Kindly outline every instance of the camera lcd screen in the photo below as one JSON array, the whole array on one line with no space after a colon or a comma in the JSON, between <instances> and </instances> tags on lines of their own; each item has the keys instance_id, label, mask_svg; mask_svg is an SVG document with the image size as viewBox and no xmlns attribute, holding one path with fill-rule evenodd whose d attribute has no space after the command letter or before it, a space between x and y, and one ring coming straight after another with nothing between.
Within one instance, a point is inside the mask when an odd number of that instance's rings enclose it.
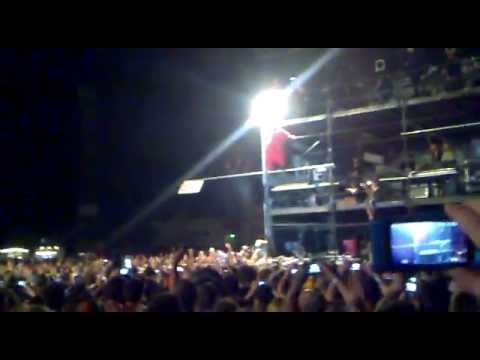
<instances>
[{"instance_id":1,"label":"camera lcd screen","mask_svg":"<svg viewBox=\"0 0 480 360\"><path fill-rule=\"evenodd\" d=\"M131 269L132 267L132 260L129 258L125 258L124 261L124 267L128 269Z\"/></svg>"},{"instance_id":2,"label":"camera lcd screen","mask_svg":"<svg viewBox=\"0 0 480 360\"><path fill-rule=\"evenodd\" d=\"M406 282L406 286L405 290L408 292L416 292L417 290L417 285L416 283L412 283L408 282L407 284Z\"/></svg>"},{"instance_id":3,"label":"camera lcd screen","mask_svg":"<svg viewBox=\"0 0 480 360\"><path fill-rule=\"evenodd\" d=\"M319 274L321 271L320 266L317 264L311 264L309 268L309 269L308 273L311 274Z\"/></svg>"},{"instance_id":4,"label":"camera lcd screen","mask_svg":"<svg viewBox=\"0 0 480 360\"><path fill-rule=\"evenodd\" d=\"M359 271L361 267L362 266L358 263L353 263L351 266L351 270L354 271Z\"/></svg>"},{"instance_id":5,"label":"camera lcd screen","mask_svg":"<svg viewBox=\"0 0 480 360\"><path fill-rule=\"evenodd\" d=\"M461 230L456 222L448 221L425 221L421 222L415 222L393 223L390 228L391 250L393 264L398 265L436 265L463 264L468 262L468 238Z\"/></svg>"}]
</instances>

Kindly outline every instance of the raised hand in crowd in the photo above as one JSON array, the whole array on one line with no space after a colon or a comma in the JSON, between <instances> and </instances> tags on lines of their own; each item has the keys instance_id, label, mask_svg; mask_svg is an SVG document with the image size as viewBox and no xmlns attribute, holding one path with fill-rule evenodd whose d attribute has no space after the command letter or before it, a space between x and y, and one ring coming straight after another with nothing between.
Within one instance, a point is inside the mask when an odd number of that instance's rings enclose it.
<instances>
[{"instance_id":1,"label":"raised hand in crowd","mask_svg":"<svg viewBox=\"0 0 480 360\"><path fill-rule=\"evenodd\" d=\"M304 264L299 267L298 271L292 275L291 282L289 289L286 295L285 307L285 311L290 312L299 312L299 302L298 304L299 297L303 289L305 282L308 277L308 266Z\"/></svg>"},{"instance_id":2,"label":"raised hand in crowd","mask_svg":"<svg viewBox=\"0 0 480 360\"><path fill-rule=\"evenodd\" d=\"M445 208L446 212L450 217L458 222L461 227L469 236L473 242L476 248L480 248L480 199L475 199L471 200L467 200L461 204L448 204ZM450 271L456 290L463 291L476 296L480 296L480 273L469 269L458 268Z\"/></svg>"},{"instance_id":3,"label":"raised hand in crowd","mask_svg":"<svg viewBox=\"0 0 480 360\"><path fill-rule=\"evenodd\" d=\"M171 280L169 286L170 290L172 288L179 279L178 267L184 256L187 252L187 248L181 248L175 255L173 259L171 276Z\"/></svg>"}]
</instances>

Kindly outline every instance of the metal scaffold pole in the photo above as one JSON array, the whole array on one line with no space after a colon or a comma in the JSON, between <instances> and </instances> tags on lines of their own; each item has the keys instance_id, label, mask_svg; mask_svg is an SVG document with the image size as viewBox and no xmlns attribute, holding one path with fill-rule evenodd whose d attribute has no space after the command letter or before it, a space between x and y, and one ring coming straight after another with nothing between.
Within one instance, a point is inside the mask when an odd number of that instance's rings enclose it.
<instances>
[{"instance_id":1,"label":"metal scaffold pole","mask_svg":"<svg viewBox=\"0 0 480 360\"><path fill-rule=\"evenodd\" d=\"M400 102L401 115L401 119L402 133L407 133L408 129L407 107L408 105L406 99L401 99ZM404 163L405 169L413 170L414 169L409 169L410 165L410 162L408 146L408 136L402 136L402 155ZM404 198L408 200L408 191L410 182L407 176L407 180L404 184ZM410 211L409 201L406 201L407 206L409 213Z\"/></svg>"},{"instance_id":2,"label":"metal scaffold pole","mask_svg":"<svg viewBox=\"0 0 480 360\"><path fill-rule=\"evenodd\" d=\"M336 250L338 246L337 247L336 228L336 213L335 189L334 185L329 187L328 210L329 210L328 217L328 225L327 246L328 250ZM333 163L333 138L332 140L333 127L332 102L328 100L327 107L326 118L327 134L326 138L327 142L327 156L326 163ZM328 169L328 181L330 184L334 183L333 166Z\"/></svg>"},{"instance_id":3,"label":"metal scaffold pole","mask_svg":"<svg viewBox=\"0 0 480 360\"><path fill-rule=\"evenodd\" d=\"M261 149L262 175L263 197L263 206L264 228L264 235L266 240L268 240L269 248L269 253L272 255L276 254L277 249L276 249L272 223L273 223L272 214L272 202L270 194L269 177L269 173L267 168L266 149L268 140L266 132L260 127Z\"/></svg>"},{"instance_id":4,"label":"metal scaffold pole","mask_svg":"<svg viewBox=\"0 0 480 360\"><path fill-rule=\"evenodd\" d=\"M406 115L407 107L407 103L403 98L400 102L401 116L402 134L407 133L408 129L408 121ZM408 140L406 136L402 136L402 155L404 159L404 160L408 160Z\"/></svg>"}]
</instances>

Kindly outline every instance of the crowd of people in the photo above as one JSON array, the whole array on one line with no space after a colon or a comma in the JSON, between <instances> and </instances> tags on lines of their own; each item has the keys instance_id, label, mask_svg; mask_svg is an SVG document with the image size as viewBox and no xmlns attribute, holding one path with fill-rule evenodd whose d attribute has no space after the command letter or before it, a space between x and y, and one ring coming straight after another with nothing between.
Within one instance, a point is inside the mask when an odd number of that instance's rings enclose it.
<instances>
[{"instance_id":1,"label":"crowd of people","mask_svg":"<svg viewBox=\"0 0 480 360\"><path fill-rule=\"evenodd\" d=\"M472 312L479 310L477 298L480 294L480 277L471 269L457 269L446 272L434 272L379 274L373 273L370 261L343 257L328 259L271 258L266 255L262 246L244 248L235 252L228 243L223 250L210 249L206 252L183 249L156 256L136 256L105 259L88 253L76 258L63 258L47 261L37 261L5 259L0 263L0 311L5 312L375 312ZM459 222L477 246L480 246L480 202L471 201L464 204L447 206L447 213Z\"/></svg>"}]
</instances>

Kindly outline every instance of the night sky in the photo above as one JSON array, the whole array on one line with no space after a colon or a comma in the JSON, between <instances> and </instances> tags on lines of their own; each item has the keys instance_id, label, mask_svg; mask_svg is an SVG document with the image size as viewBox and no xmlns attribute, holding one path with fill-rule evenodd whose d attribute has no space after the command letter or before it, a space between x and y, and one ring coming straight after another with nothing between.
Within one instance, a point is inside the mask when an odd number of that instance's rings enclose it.
<instances>
[{"instance_id":1,"label":"night sky","mask_svg":"<svg viewBox=\"0 0 480 360\"><path fill-rule=\"evenodd\" d=\"M105 72L112 77L99 82L96 74L97 104L97 120L91 126L101 153L106 157L100 164L108 164L108 169L102 166L93 174L100 180L92 183L100 184L99 199L112 226L129 218L199 160L211 149L244 121L248 110L251 89L257 78L254 74L256 64L247 50L223 49L200 50L188 49L130 49L126 50L104 51L101 63ZM181 200L175 198L159 211L159 216L169 216L180 209L182 201L191 211L196 199ZM224 170L221 163L212 169L205 169L205 174ZM250 155L255 157L259 154L247 144L246 151L253 150Z\"/></svg>"},{"instance_id":2,"label":"night sky","mask_svg":"<svg viewBox=\"0 0 480 360\"><path fill-rule=\"evenodd\" d=\"M258 76L262 60L255 49L1 49L0 54L1 78L0 89L2 179L0 209L2 237L15 232L29 231L48 234L68 231L75 225L77 205L84 203L96 203L101 207L102 220L107 233L126 220L209 151L216 144L245 120L252 91L260 87L263 80ZM257 141L254 133L243 140L243 151L251 152L251 158L258 157ZM206 169L204 173L224 170L222 160L212 169ZM170 215L178 205L174 201L164 213Z\"/></svg>"}]
</instances>

